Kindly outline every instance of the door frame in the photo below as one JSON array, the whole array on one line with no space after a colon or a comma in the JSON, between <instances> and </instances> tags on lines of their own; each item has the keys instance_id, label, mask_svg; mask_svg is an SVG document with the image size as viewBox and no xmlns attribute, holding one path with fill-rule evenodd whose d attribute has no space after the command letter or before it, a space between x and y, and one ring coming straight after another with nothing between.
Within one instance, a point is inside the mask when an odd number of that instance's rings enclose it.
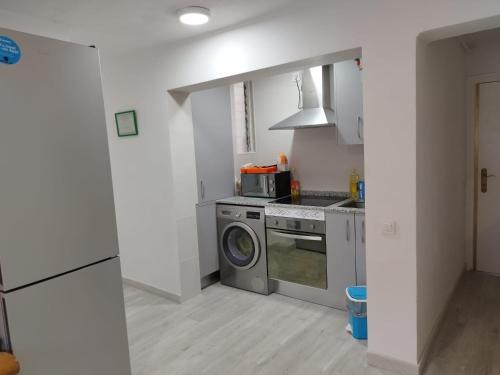
<instances>
[{"instance_id":1,"label":"door frame","mask_svg":"<svg viewBox=\"0 0 500 375\"><path fill-rule=\"evenodd\" d=\"M467 106L466 153L466 224L466 261L467 269L477 271L477 245L478 235L477 231L478 219L478 203L479 191L478 187L479 179L479 136L480 92L481 85L491 83L500 82L500 73L492 73L473 76L467 78L466 94Z\"/></svg>"}]
</instances>

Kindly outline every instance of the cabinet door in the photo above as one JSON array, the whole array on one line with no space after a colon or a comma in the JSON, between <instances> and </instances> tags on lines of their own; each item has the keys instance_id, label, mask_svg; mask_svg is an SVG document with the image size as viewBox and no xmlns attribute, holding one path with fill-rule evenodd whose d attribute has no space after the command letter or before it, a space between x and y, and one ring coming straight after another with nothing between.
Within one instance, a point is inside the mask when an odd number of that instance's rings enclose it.
<instances>
[{"instance_id":1,"label":"cabinet door","mask_svg":"<svg viewBox=\"0 0 500 375\"><path fill-rule=\"evenodd\" d=\"M0 34L9 36L17 41L25 53L18 64L10 65L0 64L0 106L1 122L0 151L1 190L0 199L0 235L1 283L4 290L12 290L117 255L118 251L117 231L105 114L102 93L99 57L97 49L0 29Z\"/></svg>"},{"instance_id":2,"label":"cabinet door","mask_svg":"<svg viewBox=\"0 0 500 375\"><path fill-rule=\"evenodd\" d=\"M200 277L202 278L219 270L218 249L217 229L216 220L216 206L215 202L209 202L211 203L198 204L196 208L197 214L197 222L198 242L200 269Z\"/></svg>"},{"instance_id":3,"label":"cabinet door","mask_svg":"<svg viewBox=\"0 0 500 375\"><path fill-rule=\"evenodd\" d=\"M230 91L229 87L220 87L191 94L194 139L198 186L198 203L206 202L234 195L234 172L233 151L231 109Z\"/></svg>"},{"instance_id":4,"label":"cabinet door","mask_svg":"<svg viewBox=\"0 0 500 375\"><path fill-rule=\"evenodd\" d=\"M356 232L356 281L357 285L366 285L366 247L365 242L366 242L365 219L365 214L355 214Z\"/></svg>"},{"instance_id":5,"label":"cabinet door","mask_svg":"<svg viewBox=\"0 0 500 375\"><path fill-rule=\"evenodd\" d=\"M4 310L7 317L12 349L20 362L23 374L50 375L86 375L95 374L118 375L131 375L126 322L119 258L114 258L109 260L8 293L3 296Z\"/></svg>"},{"instance_id":6,"label":"cabinet door","mask_svg":"<svg viewBox=\"0 0 500 375\"><path fill-rule=\"evenodd\" d=\"M362 75L354 60L348 60L334 64L334 106L337 116L338 143L343 144L363 144L363 111L362 88Z\"/></svg>"},{"instance_id":7,"label":"cabinet door","mask_svg":"<svg viewBox=\"0 0 500 375\"><path fill-rule=\"evenodd\" d=\"M327 263L328 291L332 299L332 306L343 309L345 309L345 289L349 286L356 284L355 261L355 223L354 214L332 213L327 213L326 218Z\"/></svg>"}]
</instances>

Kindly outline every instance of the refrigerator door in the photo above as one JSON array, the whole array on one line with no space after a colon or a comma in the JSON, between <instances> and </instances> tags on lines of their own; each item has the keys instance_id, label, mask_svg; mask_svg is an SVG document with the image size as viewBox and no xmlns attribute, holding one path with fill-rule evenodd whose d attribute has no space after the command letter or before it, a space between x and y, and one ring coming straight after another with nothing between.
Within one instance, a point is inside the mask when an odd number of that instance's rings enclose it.
<instances>
[{"instance_id":1,"label":"refrigerator door","mask_svg":"<svg viewBox=\"0 0 500 375\"><path fill-rule=\"evenodd\" d=\"M6 291L78 268L117 255L118 248L110 166L98 53L96 49L6 30L0 28L0 36L8 36L19 45L22 56L17 64L0 64L0 177L1 183L0 208L0 256L3 285L2 290Z\"/></svg>"},{"instance_id":2,"label":"refrigerator door","mask_svg":"<svg viewBox=\"0 0 500 375\"><path fill-rule=\"evenodd\" d=\"M23 374L50 375L87 375L91 374L122 375L131 375L130 366L119 258L115 258L62 276L3 295L11 346L21 365Z\"/></svg>"}]
</instances>

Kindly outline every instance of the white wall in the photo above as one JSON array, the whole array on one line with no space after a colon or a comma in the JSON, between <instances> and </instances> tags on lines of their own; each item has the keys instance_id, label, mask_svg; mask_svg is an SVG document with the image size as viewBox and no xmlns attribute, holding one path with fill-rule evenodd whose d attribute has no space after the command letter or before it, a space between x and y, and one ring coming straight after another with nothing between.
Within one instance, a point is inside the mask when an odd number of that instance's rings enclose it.
<instances>
[{"instance_id":1,"label":"white wall","mask_svg":"<svg viewBox=\"0 0 500 375\"><path fill-rule=\"evenodd\" d=\"M333 191L348 192L348 179L352 168L356 168L362 177L364 170L363 145L337 145L337 128L323 128L269 131L269 127L293 114L298 111L298 94L296 84L294 80L295 73L287 73L259 79L253 80L253 89L256 137L256 153L235 154L235 176L238 177L241 165L251 162L260 165L269 165L275 163L280 152L285 152L289 159L290 168L294 168L304 190Z\"/></svg>"},{"instance_id":2,"label":"white wall","mask_svg":"<svg viewBox=\"0 0 500 375\"><path fill-rule=\"evenodd\" d=\"M120 249L124 277L150 286L177 296L181 296L181 291L175 202L171 199L174 195L172 159L170 139L172 135L167 122L167 97L163 95L163 85L155 79L162 66L154 61L129 57L126 64L121 58L103 60L102 72L113 178ZM114 113L135 108L137 112L139 135L135 137L118 138L115 127Z\"/></svg>"},{"instance_id":3,"label":"white wall","mask_svg":"<svg viewBox=\"0 0 500 375\"><path fill-rule=\"evenodd\" d=\"M353 168L357 169L360 176L364 179L364 158L363 145L337 145L337 128L317 128L315 129L301 130L295 131L293 139L290 161L297 170L301 185L301 189L306 190L328 191L345 192L349 191L349 176Z\"/></svg>"},{"instance_id":4,"label":"white wall","mask_svg":"<svg viewBox=\"0 0 500 375\"><path fill-rule=\"evenodd\" d=\"M464 268L465 262L465 238L463 234L465 229L465 121L465 57L463 49L457 40L453 38L428 44L420 40L417 47L417 217L417 263L418 353L421 354L428 346L442 314Z\"/></svg>"}]
</instances>

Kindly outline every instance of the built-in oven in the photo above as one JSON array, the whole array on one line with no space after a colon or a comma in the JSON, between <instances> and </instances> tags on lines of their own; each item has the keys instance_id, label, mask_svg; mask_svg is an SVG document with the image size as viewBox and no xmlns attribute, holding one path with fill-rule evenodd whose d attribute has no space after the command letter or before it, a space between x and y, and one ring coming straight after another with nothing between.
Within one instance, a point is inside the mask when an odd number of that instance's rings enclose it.
<instances>
[{"instance_id":1,"label":"built-in oven","mask_svg":"<svg viewBox=\"0 0 500 375\"><path fill-rule=\"evenodd\" d=\"M283 217L267 216L266 221L267 243L268 275L271 280L279 280L321 289L327 289L327 258L326 247L325 222L321 220L297 219Z\"/></svg>"},{"instance_id":2,"label":"built-in oven","mask_svg":"<svg viewBox=\"0 0 500 375\"><path fill-rule=\"evenodd\" d=\"M277 198L290 195L290 171L285 172L267 173L266 174L254 173L241 173L241 188L243 196L273 198Z\"/></svg>"}]
</instances>

